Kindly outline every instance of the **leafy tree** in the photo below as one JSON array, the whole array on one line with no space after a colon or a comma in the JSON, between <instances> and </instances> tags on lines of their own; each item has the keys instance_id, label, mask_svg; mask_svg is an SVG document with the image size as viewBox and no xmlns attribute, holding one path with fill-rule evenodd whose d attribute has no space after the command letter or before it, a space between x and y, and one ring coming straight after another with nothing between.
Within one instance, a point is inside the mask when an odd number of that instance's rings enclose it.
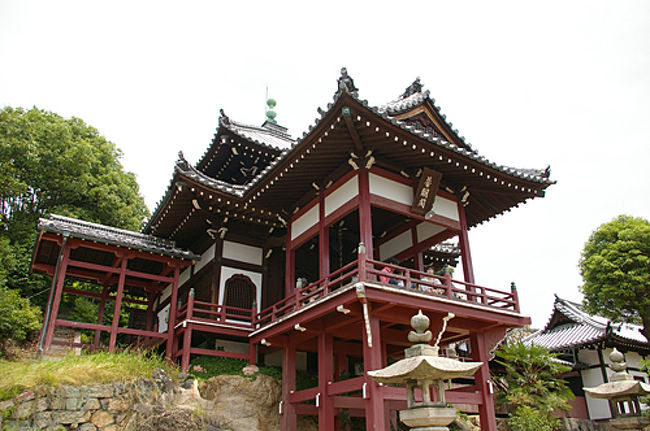
<instances>
[{"instance_id":1,"label":"leafy tree","mask_svg":"<svg viewBox=\"0 0 650 431\"><path fill-rule=\"evenodd\" d=\"M0 259L5 258L6 262L4 278L0 272L0 284L19 290L26 296L37 295L48 290L49 279L39 274L30 275L28 271L35 238L38 218L54 213L123 228L137 230L149 214L133 174L125 172L120 162L121 152L95 129L77 118L65 119L54 113L33 108L29 110L7 107L0 111ZM47 295L43 294L34 298L41 306L46 302Z\"/></svg>"},{"instance_id":2,"label":"leafy tree","mask_svg":"<svg viewBox=\"0 0 650 431\"><path fill-rule=\"evenodd\" d=\"M570 411L568 400L573 399L574 395L560 375L565 372L570 371L570 367L564 365L554 360L556 355L551 353L545 348L534 345L527 346L520 342L505 345L495 352L497 358L496 362L503 367L502 377L503 387L498 393L497 402L509 407L509 425L516 431L551 431L559 428L559 420L553 417L552 413L559 410Z\"/></svg>"},{"instance_id":3,"label":"leafy tree","mask_svg":"<svg viewBox=\"0 0 650 431\"><path fill-rule=\"evenodd\" d=\"M645 219L622 215L609 222L602 225L592 233L585 245L579 264L584 283L581 289L584 295L585 308L588 312L602 315L613 320L634 323L643 323L643 335L650 341L650 223Z\"/></svg>"}]
</instances>

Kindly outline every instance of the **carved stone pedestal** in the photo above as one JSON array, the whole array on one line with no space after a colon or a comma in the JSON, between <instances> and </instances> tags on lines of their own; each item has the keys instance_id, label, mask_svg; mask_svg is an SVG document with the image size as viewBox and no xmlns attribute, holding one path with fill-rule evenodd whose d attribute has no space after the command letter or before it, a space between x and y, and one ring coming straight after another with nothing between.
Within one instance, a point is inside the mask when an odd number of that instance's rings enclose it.
<instances>
[{"instance_id":1,"label":"carved stone pedestal","mask_svg":"<svg viewBox=\"0 0 650 431\"><path fill-rule=\"evenodd\" d=\"M614 418L609 421L609 424L615 428L620 430L633 431L640 431L650 424L650 418L646 417L636 416L630 416L628 417L620 417Z\"/></svg>"},{"instance_id":2,"label":"carved stone pedestal","mask_svg":"<svg viewBox=\"0 0 650 431\"><path fill-rule=\"evenodd\" d=\"M456 409L444 407L420 407L399 411L400 419L403 423L412 428L412 431L448 431L447 426L456 419Z\"/></svg>"}]
</instances>

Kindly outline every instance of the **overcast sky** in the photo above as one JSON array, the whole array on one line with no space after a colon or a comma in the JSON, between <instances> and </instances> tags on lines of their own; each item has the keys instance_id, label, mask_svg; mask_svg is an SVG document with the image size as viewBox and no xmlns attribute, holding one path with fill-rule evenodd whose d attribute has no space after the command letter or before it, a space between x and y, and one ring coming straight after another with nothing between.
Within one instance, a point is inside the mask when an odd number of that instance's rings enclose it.
<instances>
[{"instance_id":1,"label":"overcast sky","mask_svg":"<svg viewBox=\"0 0 650 431\"><path fill-rule=\"evenodd\" d=\"M583 244L594 228L622 213L650 219L650 1L375 2L272 2L52 1L0 0L0 106L37 107L85 120L122 149L124 167L135 174L151 211L167 187L179 149L193 164L207 148L216 129L219 108L236 121L259 125L263 122L266 86L277 101L278 122L288 127L294 136L301 135L317 117L317 107L331 102L340 68L345 65L364 99L377 106L395 98L418 76L451 122L479 153L496 163L519 167L551 168L557 184L547 189L547 195L469 231L477 283L499 289L518 283L523 312L533 317L533 326L543 326L550 315L554 293L569 299L580 300L578 261Z\"/></svg>"}]
</instances>

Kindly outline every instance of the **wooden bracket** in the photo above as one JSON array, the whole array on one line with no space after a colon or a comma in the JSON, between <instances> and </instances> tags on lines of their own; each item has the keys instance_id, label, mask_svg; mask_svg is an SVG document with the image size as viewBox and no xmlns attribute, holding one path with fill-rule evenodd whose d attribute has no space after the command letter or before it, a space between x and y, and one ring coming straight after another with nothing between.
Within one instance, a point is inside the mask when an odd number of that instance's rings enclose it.
<instances>
[{"instance_id":1,"label":"wooden bracket","mask_svg":"<svg viewBox=\"0 0 650 431\"><path fill-rule=\"evenodd\" d=\"M361 157L363 154L364 147L360 139L357 131L352 120L350 108L348 107L342 107L342 115L346 124L347 128L354 143L355 147L359 154Z\"/></svg>"}]
</instances>

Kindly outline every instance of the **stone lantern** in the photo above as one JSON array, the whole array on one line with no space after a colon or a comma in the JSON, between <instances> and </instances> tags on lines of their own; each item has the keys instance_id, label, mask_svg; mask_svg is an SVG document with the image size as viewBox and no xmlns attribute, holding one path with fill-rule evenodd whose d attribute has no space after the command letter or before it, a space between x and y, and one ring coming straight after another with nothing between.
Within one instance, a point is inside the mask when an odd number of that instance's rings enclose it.
<instances>
[{"instance_id":1,"label":"stone lantern","mask_svg":"<svg viewBox=\"0 0 650 431\"><path fill-rule=\"evenodd\" d=\"M624 360L624 355L614 348L609 357L611 363L609 366L614 373L610 378L608 382L592 388L583 388L585 392L594 398L606 399L611 401L611 405L614 407L612 413L614 417L610 420L610 424L618 429L625 430L639 430L650 424L650 418L641 416L639 401L638 397L645 395L650 394L650 385L636 380L627 371L627 366Z\"/></svg>"},{"instance_id":2,"label":"stone lantern","mask_svg":"<svg viewBox=\"0 0 650 431\"><path fill-rule=\"evenodd\" d=\"M398 361L382 369L367 372L375 381L385 384L407 385L407 409L399 412L400 420L415 431L444 431L448 430L447 426L456 418L456 409L447 406L445 395L445 381L454 378L471 376L484 364L480 362L463 362L453 359L438 356L438 345L445 330L448 321L455 316L450 312L443 320L443 326L433 346L428 344L434 337L429 329L430 320L420 311L411 318L411 325L414 330L409 333L408 340L415 345L405 349L405 358ZM420 388L422 395L422 401L416 401L415 394L415 387ZM436 389L436 401L431 400L430 388Z\"/></svg>"}]
</instances>

